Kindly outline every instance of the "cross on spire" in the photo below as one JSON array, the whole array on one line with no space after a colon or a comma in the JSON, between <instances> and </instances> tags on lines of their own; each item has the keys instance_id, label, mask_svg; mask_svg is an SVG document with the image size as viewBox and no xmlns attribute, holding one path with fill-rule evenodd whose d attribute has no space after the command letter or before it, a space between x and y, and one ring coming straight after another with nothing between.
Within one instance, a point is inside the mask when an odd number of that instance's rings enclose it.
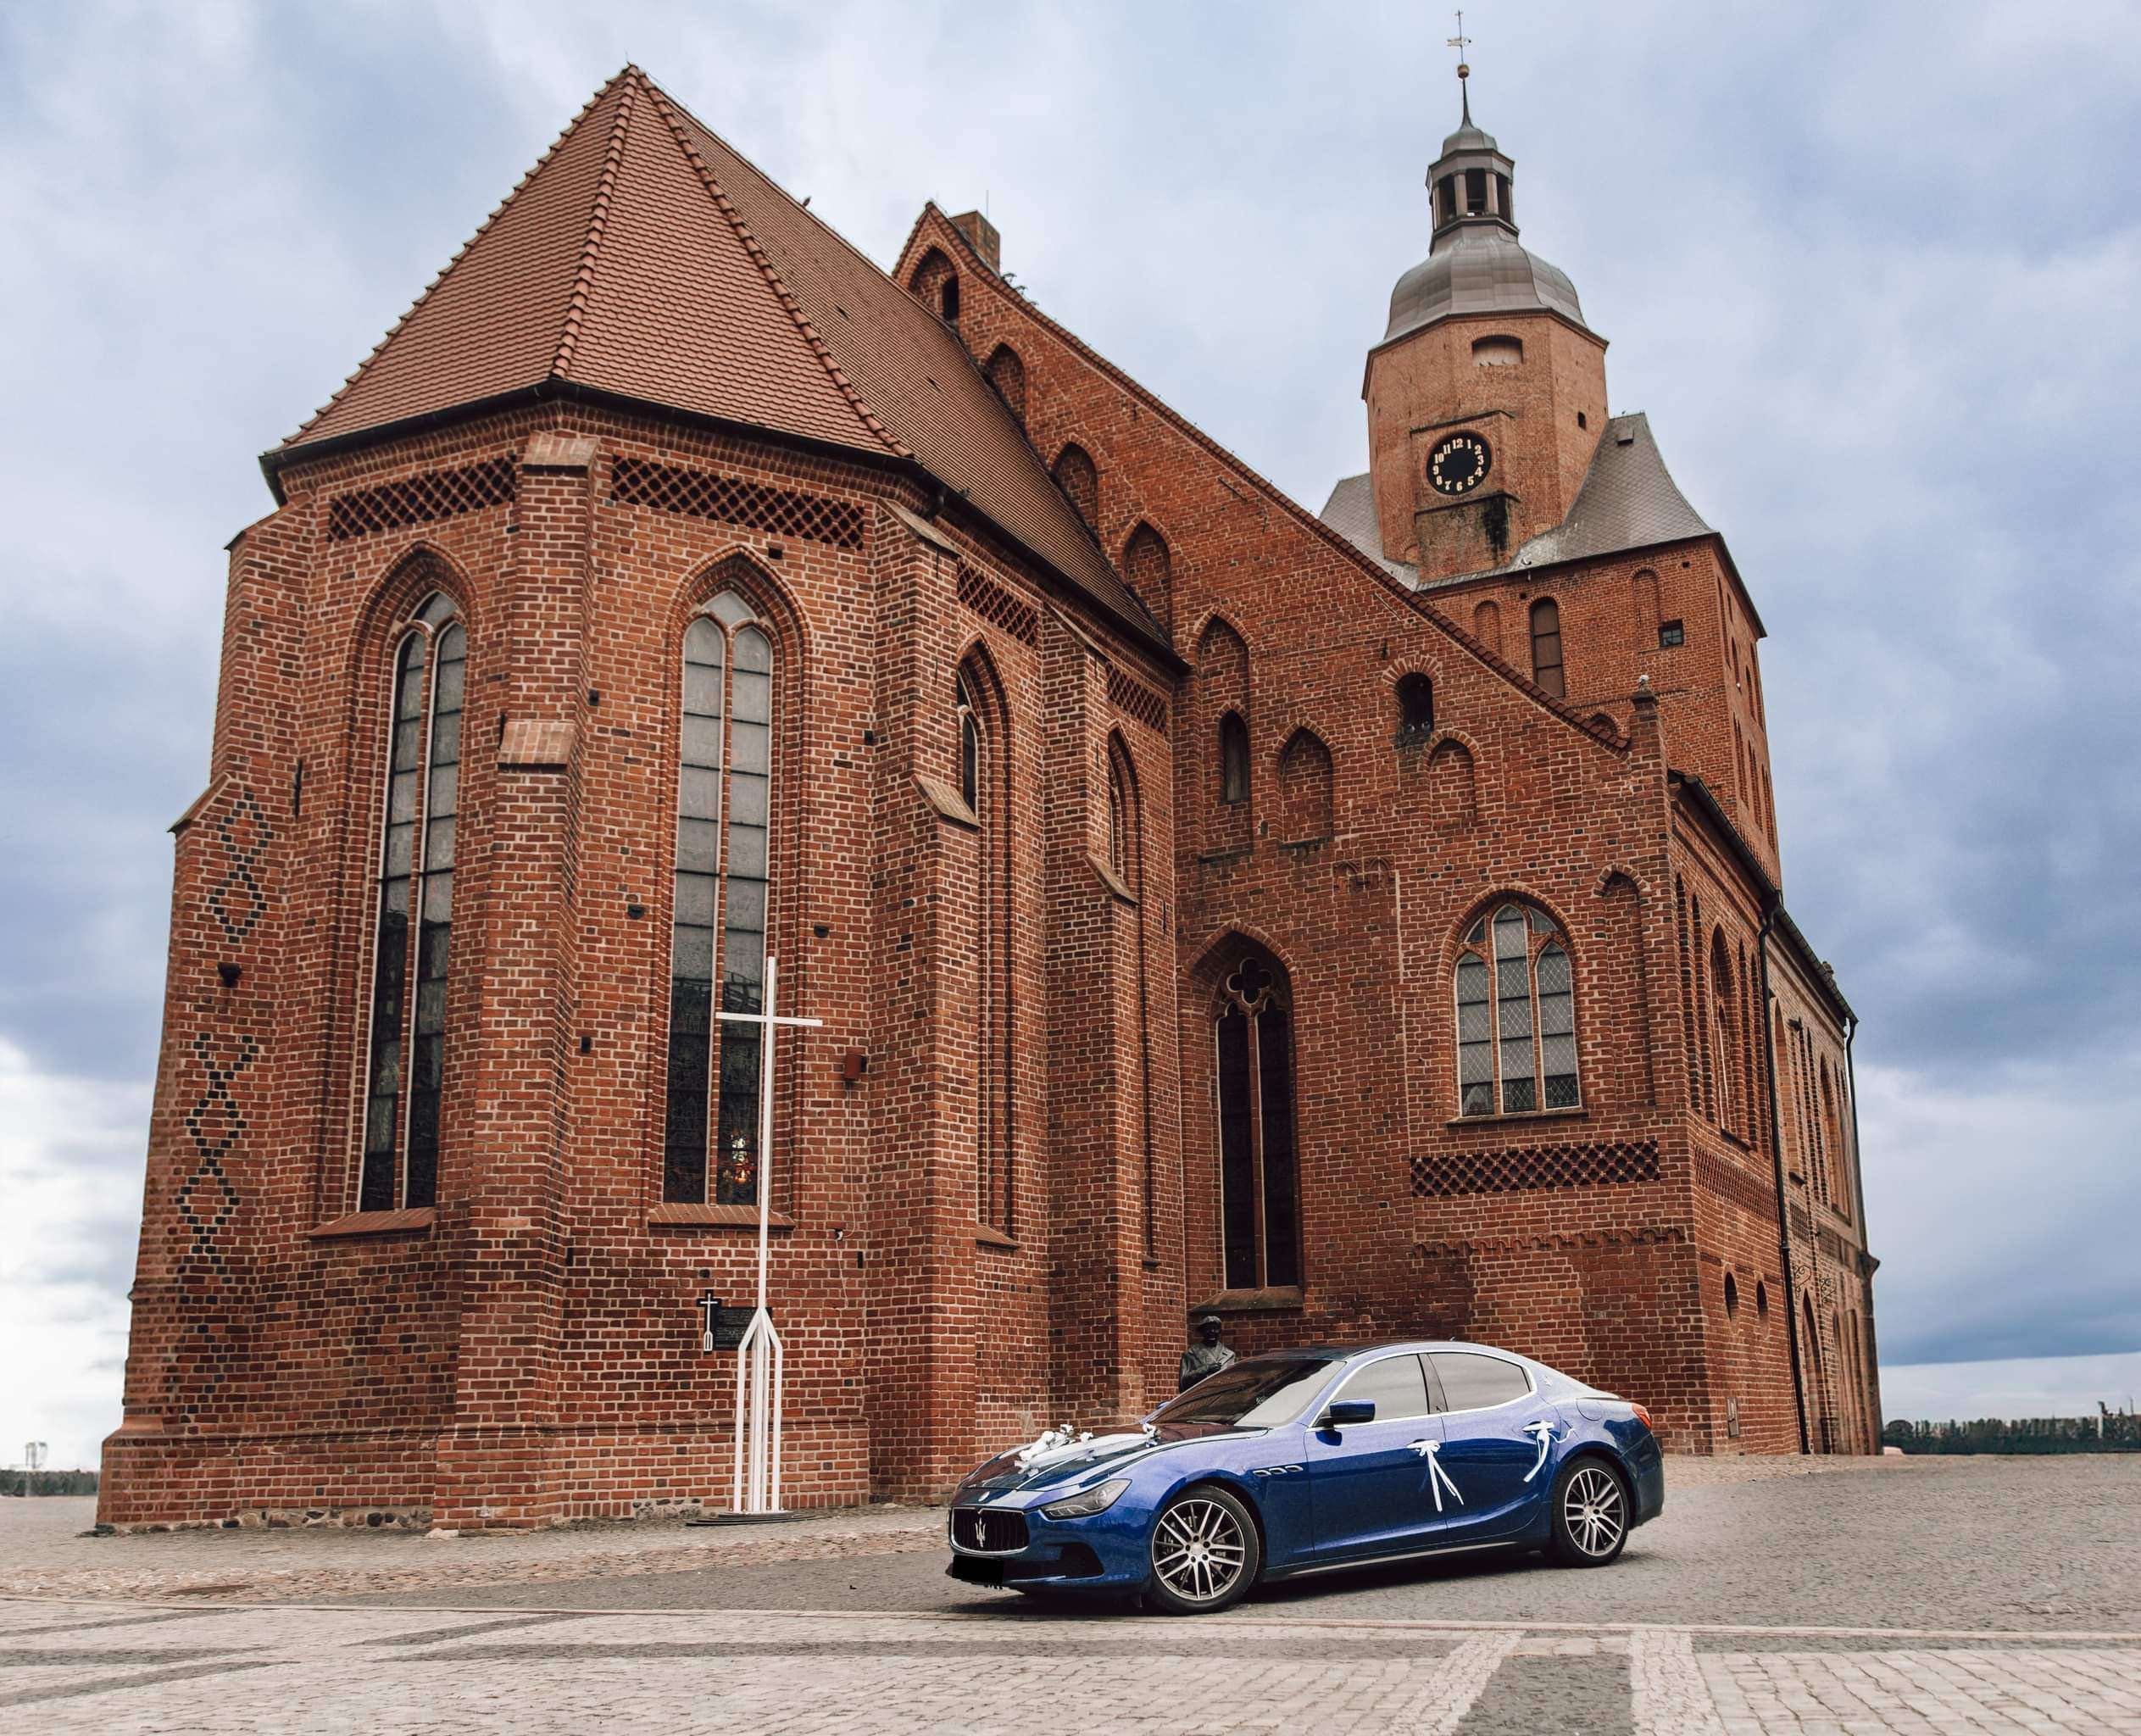
<instances>
[{"instance_id":1,"label":"cross on spire","mask_svg":"<svg viewBox=\"0 0 2141 1736\"><path fill-rule=\"evenodd\" d=\"M1457 73L1460 84L1460 97L1463 110L1462 125L1471 125L1468 92L1469 65L1466 62L1465 51L1473 41L1464 33L1462 8L1456 10L1457 34L1448 40L1446 45L1456 50L1458 54Z\"/></svg>"}]
</instances>

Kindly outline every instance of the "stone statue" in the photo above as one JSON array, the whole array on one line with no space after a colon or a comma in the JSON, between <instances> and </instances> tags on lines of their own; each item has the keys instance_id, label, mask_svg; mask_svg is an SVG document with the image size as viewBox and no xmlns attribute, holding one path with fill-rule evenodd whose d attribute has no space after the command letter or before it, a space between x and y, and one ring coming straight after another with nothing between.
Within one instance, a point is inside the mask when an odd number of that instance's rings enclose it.
<instances>
[{"instance_id":1,"label":"stone statue","mask_svg":"<svg viewBox=\"0 0 2141 1736\"><path fill-rule=\"evenodd\" d=\"M1235 1352L1220 1341L1223 1324L1217 1315L1207 1315L1196 1323L1201 1342L1191 1345L1182 1355L1180 1362L1178 1391L1186 1390L1208 1376L1232 1364L1237 1360Z\"/></svg>"}]
</instances>

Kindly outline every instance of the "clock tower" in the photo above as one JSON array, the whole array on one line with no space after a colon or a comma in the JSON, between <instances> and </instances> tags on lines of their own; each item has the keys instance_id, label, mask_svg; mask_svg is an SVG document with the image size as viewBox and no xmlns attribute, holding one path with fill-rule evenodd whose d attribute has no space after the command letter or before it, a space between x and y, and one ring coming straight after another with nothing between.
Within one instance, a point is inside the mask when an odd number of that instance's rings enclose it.
<instances>
[{"instance_id":1,"label":"clock tower","mask_svg":"<svg viewBox=\"0 0 2141 1736\"><path fill-rule=\"evenodd\" d=\"M1415 569L1421 581L1499 566L1525 538L1560 522L1575 497L1606 420L1604 341L1587 326L1571 279L1520 245L1513 203L1514 162L1470 117L1467 93L1460 127L1446 139L1428 175L1433 224L1430 253L1396 283L1386 334L1368 356L1365 385L1375 508L1382 553Z\"/></svg>"}]
</instances>

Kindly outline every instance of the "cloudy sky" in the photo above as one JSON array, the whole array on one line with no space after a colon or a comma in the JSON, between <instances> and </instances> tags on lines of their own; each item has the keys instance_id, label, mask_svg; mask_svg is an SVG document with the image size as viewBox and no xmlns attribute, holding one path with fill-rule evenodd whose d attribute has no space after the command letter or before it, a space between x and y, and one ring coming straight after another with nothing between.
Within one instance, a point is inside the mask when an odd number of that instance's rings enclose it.
<instances>
[{"instance_id":1,"label":"cloudy sky","mask_svg":"<svg viewBox=\"0 0 2141 1736\"><path fill-rule=\"evenodd\" d=\"M226 537L270 504L253 459L323 400L603 78L633 59L882 263L924 200L989 206L1012 268L1044 307L1310 506L1365 461L1360 370L1397 275L1427 248L1424 168L1455 115L1448 18L1419 4L716 4L75 3L0 10L0 1277L8 1355L0 1387L0 1462L34 1436L84 1464L114 1422L167 928L169 824L204 782ZM1685 492L1728 537L1772 633L1763 650L1789 904L1864 1015L1858 1064L1883 1364L1915 1405L2078 1408L2141 1383L2141 912L2136 679L2141 276L2141 14L2125 3L1769 6L1473 0L1476 115L1518 160L1526 242L1571 273L1610 353L1614 409L1646 410Z\"/></svg>"}]
</instances>

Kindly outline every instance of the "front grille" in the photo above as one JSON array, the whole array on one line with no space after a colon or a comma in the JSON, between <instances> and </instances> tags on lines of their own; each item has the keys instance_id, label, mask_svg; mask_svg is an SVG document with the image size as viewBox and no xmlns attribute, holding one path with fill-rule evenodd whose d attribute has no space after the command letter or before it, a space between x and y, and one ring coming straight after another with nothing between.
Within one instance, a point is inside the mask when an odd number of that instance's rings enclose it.
<instances>
[{"instance_id":1,"label":"front grille","mask_svg":"<svg viewBox=\"0 0 2141 1736\"><path fill-rule=\"evenodd\" d=\"M1022 1512L957 1507L952 1516L952 1541L961 1549L987 1554L1007 1554L1024 1549L1029 1541L1026 1516Z\"/></svg>"}]
</instances>

